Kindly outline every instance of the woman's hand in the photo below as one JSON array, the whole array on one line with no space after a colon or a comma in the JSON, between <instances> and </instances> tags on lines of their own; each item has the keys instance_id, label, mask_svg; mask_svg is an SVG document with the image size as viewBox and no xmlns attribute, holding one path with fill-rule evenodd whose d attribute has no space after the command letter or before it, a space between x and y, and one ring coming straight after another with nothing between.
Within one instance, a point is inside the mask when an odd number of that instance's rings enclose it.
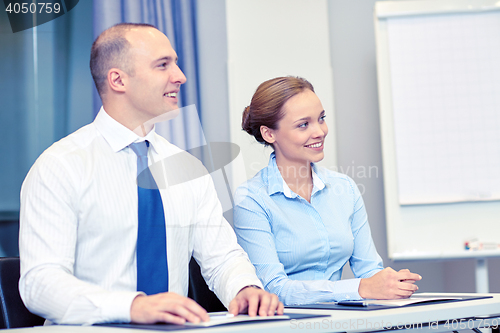
<instances>
[{"instance_id":1,"label":"woman's hand","mask_svg":"<svg viewBox=\"0 0 500 333\"><path fill-rule=\"evenodd\" d=\"M419 288L414 283L422 279L420 275L411 272L407 269L403 269L397 272L391 268L388 267L369 278L362 278L358 290L359 295L363 298L370 299L387 299L408 298Z\"/></svg>"}]
</instances>

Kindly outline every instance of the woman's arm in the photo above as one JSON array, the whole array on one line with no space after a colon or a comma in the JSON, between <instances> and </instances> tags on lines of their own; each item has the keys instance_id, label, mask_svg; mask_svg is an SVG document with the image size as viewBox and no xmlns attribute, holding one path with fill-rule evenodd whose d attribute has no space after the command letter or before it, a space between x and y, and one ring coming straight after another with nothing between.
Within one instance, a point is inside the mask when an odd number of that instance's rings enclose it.
<instances>
[{"instance_id":1,"label":"woman's arm","mask_svg":"<svg viewBox=\"0 0 500 333\"><path fill-rule=\"evenodd\" d=\"M300 304L308 304L318 302L336 301L346 299L359 299L358 290L360 279L353 279L337 281L319 280L298 281L290 279L287 275L283 265L280 261L276 249L275 240L270 223L270 213L258 195L245 188L241 188L237 190L235 201L238 203L234 210L234 225L239 243L248 254L255 267L258 275L266 290L277 295L285 305Z\"/></svg>"},{"instance_id":2,"label":"woman's arm","mask_svg":"<svg viewBox=\"0 0 500 333\"><path fill-rule=\"evenodd\" d=\"M365 207L361 194L358 188L352 179L348 178L352 190L353 198L353 213L351 217L351 227L354 240L354 246L353 253L349 261L354 275L359 278L367 278L372 276L382 270L383 270L383 262L376 249L373 241Z\"/></svg>"},{"instance_id":3,"label":"woman's arm","mask_svg":"<svg viewBox=\"0 0 500 333\"><path fill-rule=\"evenodd\" d=\"M420 280L420 276L405 269L398 272L389 267L383 268L382 260L378 254L372 239L366 211L362 197L357 187L352 179L349 179L353 190L354 198L354 207L351 225L354 238L354 249L353 254L350 259L351 268L355 276L362 278L359 287L359 293L361 297L373 299L386 299L403 298L411 296L418 288L413 282Z\"/></svg>"}]
</instances>

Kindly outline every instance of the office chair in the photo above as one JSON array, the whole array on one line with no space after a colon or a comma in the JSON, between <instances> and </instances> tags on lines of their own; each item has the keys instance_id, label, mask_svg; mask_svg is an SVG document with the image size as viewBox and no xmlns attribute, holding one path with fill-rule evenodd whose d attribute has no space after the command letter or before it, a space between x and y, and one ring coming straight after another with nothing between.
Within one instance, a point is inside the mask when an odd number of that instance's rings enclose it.
<instances>
[{"instance_id":1,"label":"office chair","mask_svg":"<svg viewBox=\"0 0 500 333\"><path fill-rule=\"evenodd\" d=\"M0 329L5 328L12 328L27 327L43 325L44 319L28 311L21 299L18 288L18 284L20 277L20 259L17 257L5 257L0 259Z\"/></svg>"},{"instance_id":2,"label":"office chair","mask_svg":"<svg viewBox=\"0 0 500 333\"><path fill-rule=\"evenodd\" d=\"M227 311L227 310L217 297L208 287L203 277L202 277L200 268L194 258L192 258L189 265L189 289L188 296L196 301L200 305L208 312Z\"/></svg>"}]
</instances>

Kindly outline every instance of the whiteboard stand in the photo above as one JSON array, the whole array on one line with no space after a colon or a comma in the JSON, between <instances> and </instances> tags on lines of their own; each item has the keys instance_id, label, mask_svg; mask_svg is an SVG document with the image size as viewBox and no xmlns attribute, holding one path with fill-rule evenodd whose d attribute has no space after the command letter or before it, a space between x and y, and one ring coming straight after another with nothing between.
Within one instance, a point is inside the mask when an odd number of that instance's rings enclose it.
<instances>
[{"instance_id":1,"label":"whiteboard stand","mask_svg":"<svg viewBox=\"0 0 500 333\"><path fill-rule=\"evenodd\" d=\"M425 260L430 261L441 261L463 259L475 259L475 269L476 291L478 293L489 293L488 259L500 256L500 250L482 250L480 251L467 251L432 253L415 252L413 253L394 253L391 258L395 261L401 262L410 261L421 261Z\"/></svg>"},{"instance_id":2,"label":"whiteboard stand","mask_svg":"<svg viewBox=\"0 0 500 333\"><path fill-rule=\"evenodd\" d=\"M477 259L476 260L476 268L475 272L476 282L476 292L479 293L488 293L489 291L489 287L488 266L487 259L485 258L479 258Z\"/></svg>"}]
</instances>

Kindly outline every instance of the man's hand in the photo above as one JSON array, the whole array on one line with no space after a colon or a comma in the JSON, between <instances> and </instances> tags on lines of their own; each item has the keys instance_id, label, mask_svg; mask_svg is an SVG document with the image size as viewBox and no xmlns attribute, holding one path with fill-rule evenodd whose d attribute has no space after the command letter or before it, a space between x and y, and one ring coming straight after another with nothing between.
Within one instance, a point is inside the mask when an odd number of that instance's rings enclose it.
<instances>
[{"instance_id":1,"label":"man's hand","mask_svg":"<svg viewBox=\"0 0 500 333\"><path fill-rule=\"evenodd\" d=\"M252 317L257 315L264 316L272 316L276 313L282 316L284 309L284 305L279 301L278 297L263 290L252 286L249 286L242 289L230 303L229 306L229 313L236 315L240 313L248 312L248 315Z\"/></svg>"},{"instance_id":2,"label":"man's hand","mask_svg":"<svg viewBox=\"0 0 500 333\"><path fill-rule=\"evenodd\" d=\"M194 323L198 323L201 321L209 321L209 317L206 311L194 301L190 299L171 292L167 292L149 296L139 295L133 301L131 307L131 321L134 323L151 324L159 322L178 324L184 324L186 321Z\"/></svg>"},{"instance_id":3,"label":"man's hand","mask_svg":"<svg viewBox=\"0 0 500 333\"><path fill-rule=\"evenodd\" d=\"M411 272L407 269L403 269L397 272L391 268L388 267L369 278L361 279L358 291L360 296L363 298L374 299L394 299L410 297L418 288L414 283L417 281L421 280L421 276Z\"/></svg>"}]
</instances>

